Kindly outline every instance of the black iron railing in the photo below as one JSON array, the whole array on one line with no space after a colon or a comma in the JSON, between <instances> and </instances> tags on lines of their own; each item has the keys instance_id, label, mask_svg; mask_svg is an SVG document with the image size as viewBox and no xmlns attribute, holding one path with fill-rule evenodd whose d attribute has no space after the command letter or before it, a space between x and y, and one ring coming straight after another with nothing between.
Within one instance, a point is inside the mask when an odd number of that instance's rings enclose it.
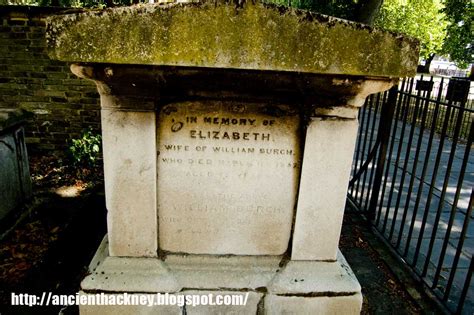
<instances>
[{"instance_id":1,"label":"black iron railing","mask_svg":"<svg viewBox=\"0 0 474 315\"><path fill-rule=\"evenodd\" d=\"M465 79L457 78L449 79L432 77L421 77L403 80L399 85L387 92L370 96L359 114L360 127L353 165L353 176L349 184L348 198L353 207L365 215L379 234L404 263L409 267L413 274L438 300L445 309L452 313L472 314L474 310L474 285L471 281L473 269L474 229L472 218L474 175L474 157L471 153L474 135L474 93L470 92L471 83Z\"/></svg>"}]
</instances>

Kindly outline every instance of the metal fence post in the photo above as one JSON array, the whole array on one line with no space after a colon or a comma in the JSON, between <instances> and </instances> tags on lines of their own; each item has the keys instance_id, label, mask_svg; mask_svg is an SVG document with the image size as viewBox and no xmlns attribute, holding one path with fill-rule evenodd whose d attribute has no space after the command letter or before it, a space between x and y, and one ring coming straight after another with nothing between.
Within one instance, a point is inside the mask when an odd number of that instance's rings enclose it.
<instances>
[{"instance_id":1,"label":"metal fence post","mask_svg":"<svg viewBox=\"0 0 474 315\"><path fill-rule=\"evenodd\" d=\"M379 152L376 165L376 171L369 205L367 218L370 220L374 220L376 216L376 210L378 202L381 184L383 177L383 172L385 165L387 149L390 138L392 123L398 95L398 83L390 89L387 102L382 109L378 131L378 135L380 143L379 148Z\"/></svg>"}]
</instances>

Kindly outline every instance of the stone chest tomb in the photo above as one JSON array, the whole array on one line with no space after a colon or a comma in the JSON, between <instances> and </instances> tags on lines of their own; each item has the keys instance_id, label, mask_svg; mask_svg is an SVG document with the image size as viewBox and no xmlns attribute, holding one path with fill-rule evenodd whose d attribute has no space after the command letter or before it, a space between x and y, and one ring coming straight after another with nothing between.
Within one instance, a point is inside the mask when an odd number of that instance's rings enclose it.
<instances>
[{"instance_id":1,"label":"stone chest tomb","mask_svg":"<svg viewBox=\"0 0 474 315\"><path fill-rule=\"evenodd\" d=\"M409 39L353 23L298 10L284 9L257 2L237 6L228 2L173 3L67 14L53 17L48 21L48 42L52 58L71 62L71 69L77 76L95 81L100 92L108 223L108 234L90 265L90 274L81 282L82 294L155 293L191 294L226 293L248 294L246 306L81 306L82 314L221 313L251 314L310 313L359 313L362 301L359 284L338 249L346 192L358 125L357 114L367 95L388 89L402 77L414 74L418 58L417 43Z\"/></svg>"}]
</instances>

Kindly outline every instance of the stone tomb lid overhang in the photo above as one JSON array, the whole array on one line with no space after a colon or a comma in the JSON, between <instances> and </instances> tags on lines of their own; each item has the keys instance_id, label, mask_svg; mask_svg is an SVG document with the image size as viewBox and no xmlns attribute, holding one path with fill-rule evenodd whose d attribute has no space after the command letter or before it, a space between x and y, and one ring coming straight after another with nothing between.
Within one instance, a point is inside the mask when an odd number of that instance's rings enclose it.
<instances>
[{"instance_id":1,"label":"stone tomb lid overhang","mask_svg":"<svg viewBox=\"0 0 474 315\"><path fill-rule=\"evenodd\" d=\"M81 63L71 65L72 72L82 78L95 80L100 93L104 95L126 96L114 105L123 109L138 110L154 110L156 106L156 99L161 104L183 100L206 98L221 99L232 99L282 103L299 105L312 105L317 104L318 107L331 107L346 106L359 107L364 103L366 96L377 91L385 90L397 82L397 78L386 78L306 73L295 73L283 71L265 71L209 68L138 65L100 64ZM108 107L104 103L101 107ZM135 102L136 97L140 100Z\"/></svg>"},{"instance_id":2,"label":"stone tomb lid overhang","mask_svg":"<svg viewBox=\"0 0 474 315\"><path fill-rule=\"evenodd\" d=\"M188 3L171 3L151 5L143 5L94 11L86 11L53 16L48 19L47 38L50 56L54 59L77 63L137 64L146 65L280 71L325 74L337 74L395 78L414 75L418 59L419 43L405 36L379 30L363 25L306 11L249 1L238 7L232 2L219 0Z\"/></svg>"}]
</instances>

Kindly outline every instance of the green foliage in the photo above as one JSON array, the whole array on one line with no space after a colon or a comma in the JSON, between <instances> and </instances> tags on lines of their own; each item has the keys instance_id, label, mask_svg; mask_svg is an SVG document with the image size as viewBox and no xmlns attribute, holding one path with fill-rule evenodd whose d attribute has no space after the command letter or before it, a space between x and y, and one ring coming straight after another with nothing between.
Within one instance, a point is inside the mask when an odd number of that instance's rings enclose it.
<instances>
[{"instance_id":1,"label":"green foliage","mask_svg":"<svg viewBox=\"0 0 474 315\"><path fill-rule=\"evenodd\" d=\"M436 53L448 56L461 68L465 68L470 63L474 62L474 1L470 0L384 0L375 22L375 26L386 30L404 33L420 40L421 46L420 57L424 59L432 58ZM357 14L361 4L368 3L368 1L358 0L267 0L272 3L310 10L350 20L358 20Z\"/></svg>"},{"instance_id":2,"label":"green foliage","mask_svg":"<svg viewBox=\"0 0 474 315\"><path fill-rule=\"evenodd\" d=\"M430 54L442 52L443 42L446 35L446 30L447 22L443 13L442 14L443 5L440 0L385 0L378 17L375 22L376 26L390 31L401 32L419 39L421 43L420 57L427 59Z\"/></svg>"},{"instance_id":3,"label":"green foliage","mask_svg":"<svg viewBox=\"0 0 474 315\"><path fill-rule=\"evenodd\" d=\"M445 54L449 55L452 61L456 62L459 67L464 68L468 66L468 64L474 62L474 27L473 23L474 15L474 2L471 0L445 0L445 8L443 11L449 23L447 27L447 35L444 41L442 49Z\"/></svg>"},{"instance_id":4,"label":"green foliage","mask_svg":"<svg viewBox=\"0 0 474 315\"><path fill-rule=\"evenodd\" d=\"M96 166L97 162L101 155L101 135L96 133L90 128L83 132L79 138L71 140L71 144L69 147L69 154L72 160L73 165L77 167L92 167Z\"/></svg>"}]
</instances>

